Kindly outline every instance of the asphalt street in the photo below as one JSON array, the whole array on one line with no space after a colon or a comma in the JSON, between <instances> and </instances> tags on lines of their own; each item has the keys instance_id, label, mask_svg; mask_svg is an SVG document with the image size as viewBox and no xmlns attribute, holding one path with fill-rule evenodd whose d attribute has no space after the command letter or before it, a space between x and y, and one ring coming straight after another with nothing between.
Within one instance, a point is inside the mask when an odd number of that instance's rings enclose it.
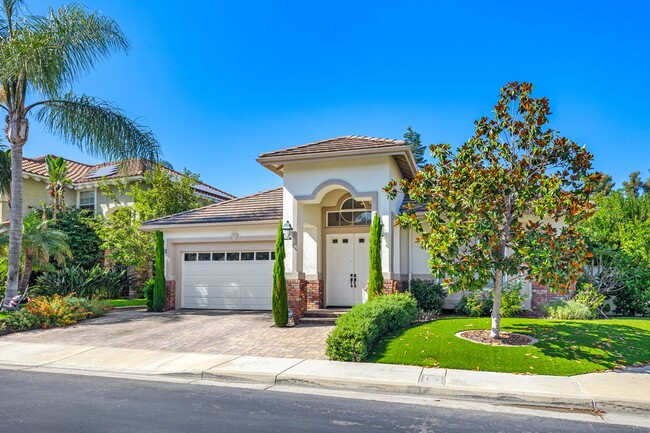
<instances>
[{"instance_id":1,"label":"asphalt street","mask_svg":"<svg viewBox=\"0 0 650 433\"><path fill-rule=\"evenodd\" d=\"M650 432L650 429L522 415L415 405L237 388L72 375L0 370L0 432L48 432L52 433L125 432L309 432L366 432L389 431L427 433L436 432Z\"/></svg>"}]
</instances>

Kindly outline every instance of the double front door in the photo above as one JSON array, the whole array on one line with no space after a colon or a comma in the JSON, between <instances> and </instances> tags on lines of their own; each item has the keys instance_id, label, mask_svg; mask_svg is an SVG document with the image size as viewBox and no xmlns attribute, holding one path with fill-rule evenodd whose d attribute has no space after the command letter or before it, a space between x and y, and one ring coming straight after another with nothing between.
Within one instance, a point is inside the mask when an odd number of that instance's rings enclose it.
<instances>
[{"instance_id":1,"label":"double front door","mask_svg":"<svg viewBox=\"0 0 650 433\"><path fill-rule=\"evenodd\" d=\"M369 256L369 234L331 234L326 236L326 262L325 300L327 306L346 307L355 305L365 300L364 293L368 280Z\"/></svg>"}]
</instances>

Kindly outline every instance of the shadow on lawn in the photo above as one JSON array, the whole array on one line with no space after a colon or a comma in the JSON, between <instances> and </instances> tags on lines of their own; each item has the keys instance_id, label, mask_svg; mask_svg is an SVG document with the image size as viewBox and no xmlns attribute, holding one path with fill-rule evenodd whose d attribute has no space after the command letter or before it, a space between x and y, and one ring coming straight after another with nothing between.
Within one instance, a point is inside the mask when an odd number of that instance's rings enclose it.
<instances>
[{"instance_id":1,"label":"shadow on lawn","mask_svg":"<svg viewBox=\"0 0 650 433\"><path fill-rule=\"evenodd\" d=\"M548 356L572 360L587 360L611 368L650 362L650 332L636 327L611 323L595 323L571 321L516 324L507 325L508 330L532 335L540 340L534 345Z\"/></svg>"}]
</instances>

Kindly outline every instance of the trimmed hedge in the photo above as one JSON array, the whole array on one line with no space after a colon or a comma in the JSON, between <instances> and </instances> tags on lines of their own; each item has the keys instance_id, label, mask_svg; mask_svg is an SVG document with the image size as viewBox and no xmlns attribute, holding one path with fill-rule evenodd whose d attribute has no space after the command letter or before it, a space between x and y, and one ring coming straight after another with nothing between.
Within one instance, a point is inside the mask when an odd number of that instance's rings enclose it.
<instances>
[{"instance_id":1,"label":"trimmed hedge","mask_svg":"<svg viewBox=\"0 0 650 433\"><path fill-rule=\"evenodd\" d=\"M334 360L359 362L365 359L373 346L380 338L393 331L407 327L417 319L418 311L415 299L408 293L395 294L377 297L365 303L357 305L337 320L336 326L326 339L326 353L330 359Z\"/></svg>"}]
</instances>

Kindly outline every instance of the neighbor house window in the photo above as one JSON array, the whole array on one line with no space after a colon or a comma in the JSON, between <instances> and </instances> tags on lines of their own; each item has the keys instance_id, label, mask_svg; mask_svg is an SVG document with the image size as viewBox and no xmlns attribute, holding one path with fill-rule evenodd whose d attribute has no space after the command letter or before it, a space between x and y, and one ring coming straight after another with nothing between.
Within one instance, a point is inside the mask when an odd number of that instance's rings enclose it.
<instances>
[{"instance_id":1,"label":"neighbor house window","mask_svg":"<svg viewBox=\"0 0 650 433\"><path fill-rule=\"evenodd\" d=\"M88 191L79 191L79 209L85 209L93 211L95 210L95 201L96 197L95 190Z\"/></svg>"},{"instance_id":2,"label":"neighbor house window","mask_svg":"<svg viewBox=\"0 0 650 433\"><path fill-rule=\"evenodd\" d=\"M327 212L327 226L330 227L355 226L369 226L371 221L371 212L369 203L356 200L352 198L347 198L341 205L339 211L331 211Z\"/></svg>"}]
</instances>

